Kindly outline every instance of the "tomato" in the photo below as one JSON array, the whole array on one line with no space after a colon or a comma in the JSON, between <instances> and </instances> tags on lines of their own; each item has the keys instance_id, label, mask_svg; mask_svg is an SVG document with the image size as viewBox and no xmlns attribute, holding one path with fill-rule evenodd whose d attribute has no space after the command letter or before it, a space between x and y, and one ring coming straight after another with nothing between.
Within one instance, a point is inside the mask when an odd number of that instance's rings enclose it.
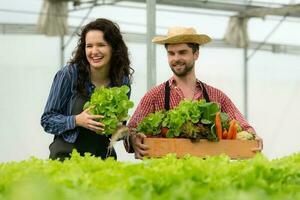
<instances>
[{"instance_id":1,"label":"tomato","mask_svg":"<svg viewBox=\"0 0 300 200\"><path fill-rule=\"evenodd\" d=\"M161 133L163 137L167 137L166 136L169 130L167 127L162 127L161 129Z\"/></svg>"}]
</instances>

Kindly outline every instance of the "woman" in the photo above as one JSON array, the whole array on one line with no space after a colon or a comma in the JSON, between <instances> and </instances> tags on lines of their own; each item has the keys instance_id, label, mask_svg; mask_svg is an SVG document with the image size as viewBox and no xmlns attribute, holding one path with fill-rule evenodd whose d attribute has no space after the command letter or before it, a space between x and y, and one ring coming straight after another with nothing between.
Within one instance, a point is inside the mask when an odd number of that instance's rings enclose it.
<instances>
[{"instance_id":1,"label":"woman","mask_svg":"<svg viewBox=\"0 0 300 200\"><path fill-rule=\"evenodd\" d=\"M55 135L54 140L49 147L50 151L50 158L62 160L69 156L74 148L82 155L86 152L90 152L91 154L104 159L110 156L116 158L116 154L114 150L108 152L109 138L103 135L96 134L95 131L103 131L104 125L99 121L103 116L89 114L88 110L82 110L84 103L88 101L95 87L99 87L103 86L108 87L127 85L130 87L130 82L133 70L130 66L130 62L127 47L124 42L118 26L110 20L101 18L89 23L83 27L77 46L69 63L56 74L53 82L44 112L41 118L41 124L46 132L50 133Z\"/></svg>"}]
</instances>

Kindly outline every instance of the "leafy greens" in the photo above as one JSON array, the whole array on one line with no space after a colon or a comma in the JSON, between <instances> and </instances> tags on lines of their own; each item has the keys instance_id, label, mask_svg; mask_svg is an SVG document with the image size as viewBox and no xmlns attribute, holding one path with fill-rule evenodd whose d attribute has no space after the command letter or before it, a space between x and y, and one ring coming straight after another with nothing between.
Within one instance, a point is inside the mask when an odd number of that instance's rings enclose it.
<instances>
[{"instance_id":1,"label":"leafy greens","mask_svg":"<svg viewBox=\"0 0 300 200\"><path fill-rule=\"evenodd\" d=\"M106 88L104 87L96 88L94 92L91 97L90 101L86 102L83 109L90 108L90 113L96 115L102 115L105 117L100 120L105 126L105 130L100 134L110 135L114 133L117 129L119 123L127 120L129 116L128 115L128 110L134 106L133 102L129 100L127 94L130 90L129 87L124 85L125 86L119 87Z\"/></svg>"}]
</instances>

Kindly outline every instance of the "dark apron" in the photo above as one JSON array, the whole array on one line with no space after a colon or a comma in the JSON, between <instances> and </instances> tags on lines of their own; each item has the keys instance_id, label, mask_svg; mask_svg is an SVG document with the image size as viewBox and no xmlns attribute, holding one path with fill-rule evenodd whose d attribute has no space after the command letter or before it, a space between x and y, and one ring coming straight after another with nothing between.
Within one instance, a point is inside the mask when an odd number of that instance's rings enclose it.
<instances>
[{"instance_id":1,"label":"dark apron","mask_svg":"<svg viewBox=\"0 0 300 200\"><path fill-rule=\"evenodd\" d=\"M170 108L170 88L169 81L166 81L165 84L165 92L164 107L167 112ZM204 84L200 81L200 84L202 88L202 92L203 96L206 101L206 102L210 102L209 96L207 92L205 86L204 88Z\"/></svg>"},{"instance_id":2,"label":"dark apron","mask_svg":"<svg viewBox=\"0 0 300 200\"><path fill-rule=\"evenodd\" d=\"M70 154L75 148L79 152L81 156L84 156L84 153L88 152L97 157L102 157L100 158L105 159L108 157L114 157L114 159L118 159L115 151L113 148L109 152L108 147L111 138L104 135L100 135L88 129L81 127L77 127L79 134L75 142L76 143L70 143L65 141L61 135L55 135L54 140L49 146L50 152L49 159L58 159L62 161L66 158L70 158ZM71 113L72 115L76 115L82 112L84 103L89 99L77 96L73 107Z\"/></svg>"}]
</instances>

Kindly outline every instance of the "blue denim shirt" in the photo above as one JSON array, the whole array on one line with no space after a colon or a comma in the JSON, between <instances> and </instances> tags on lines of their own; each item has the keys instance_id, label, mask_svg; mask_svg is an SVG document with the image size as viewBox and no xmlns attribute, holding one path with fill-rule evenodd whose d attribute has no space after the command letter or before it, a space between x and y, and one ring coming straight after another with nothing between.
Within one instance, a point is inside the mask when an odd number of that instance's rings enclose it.
<instances>
[{"instance_id":1,"label":"blue denim shirt","mask_svg":"<svg viewBox=\"0 0 300 200\"><path fill-rule=\"evenodd\" d=\"M71 115L72 109L76 98L77 90L76 92L77 76L77 69L76 65L67 65L56 73L44 111L41 118L41 124L45 131L46 132L56 135L62 135L65 141L72 143L75 142L79 132L75 124L75 115ZM90 97L95 87L90 81L87 86L88 94ZM124 77L122 85L128 85L130 88L130 82L128 77ZM131 89L128 94L128 97L130 97ZM110 84L109 87L113 87L115 85Z\"/></svg>"}]
</instances>

